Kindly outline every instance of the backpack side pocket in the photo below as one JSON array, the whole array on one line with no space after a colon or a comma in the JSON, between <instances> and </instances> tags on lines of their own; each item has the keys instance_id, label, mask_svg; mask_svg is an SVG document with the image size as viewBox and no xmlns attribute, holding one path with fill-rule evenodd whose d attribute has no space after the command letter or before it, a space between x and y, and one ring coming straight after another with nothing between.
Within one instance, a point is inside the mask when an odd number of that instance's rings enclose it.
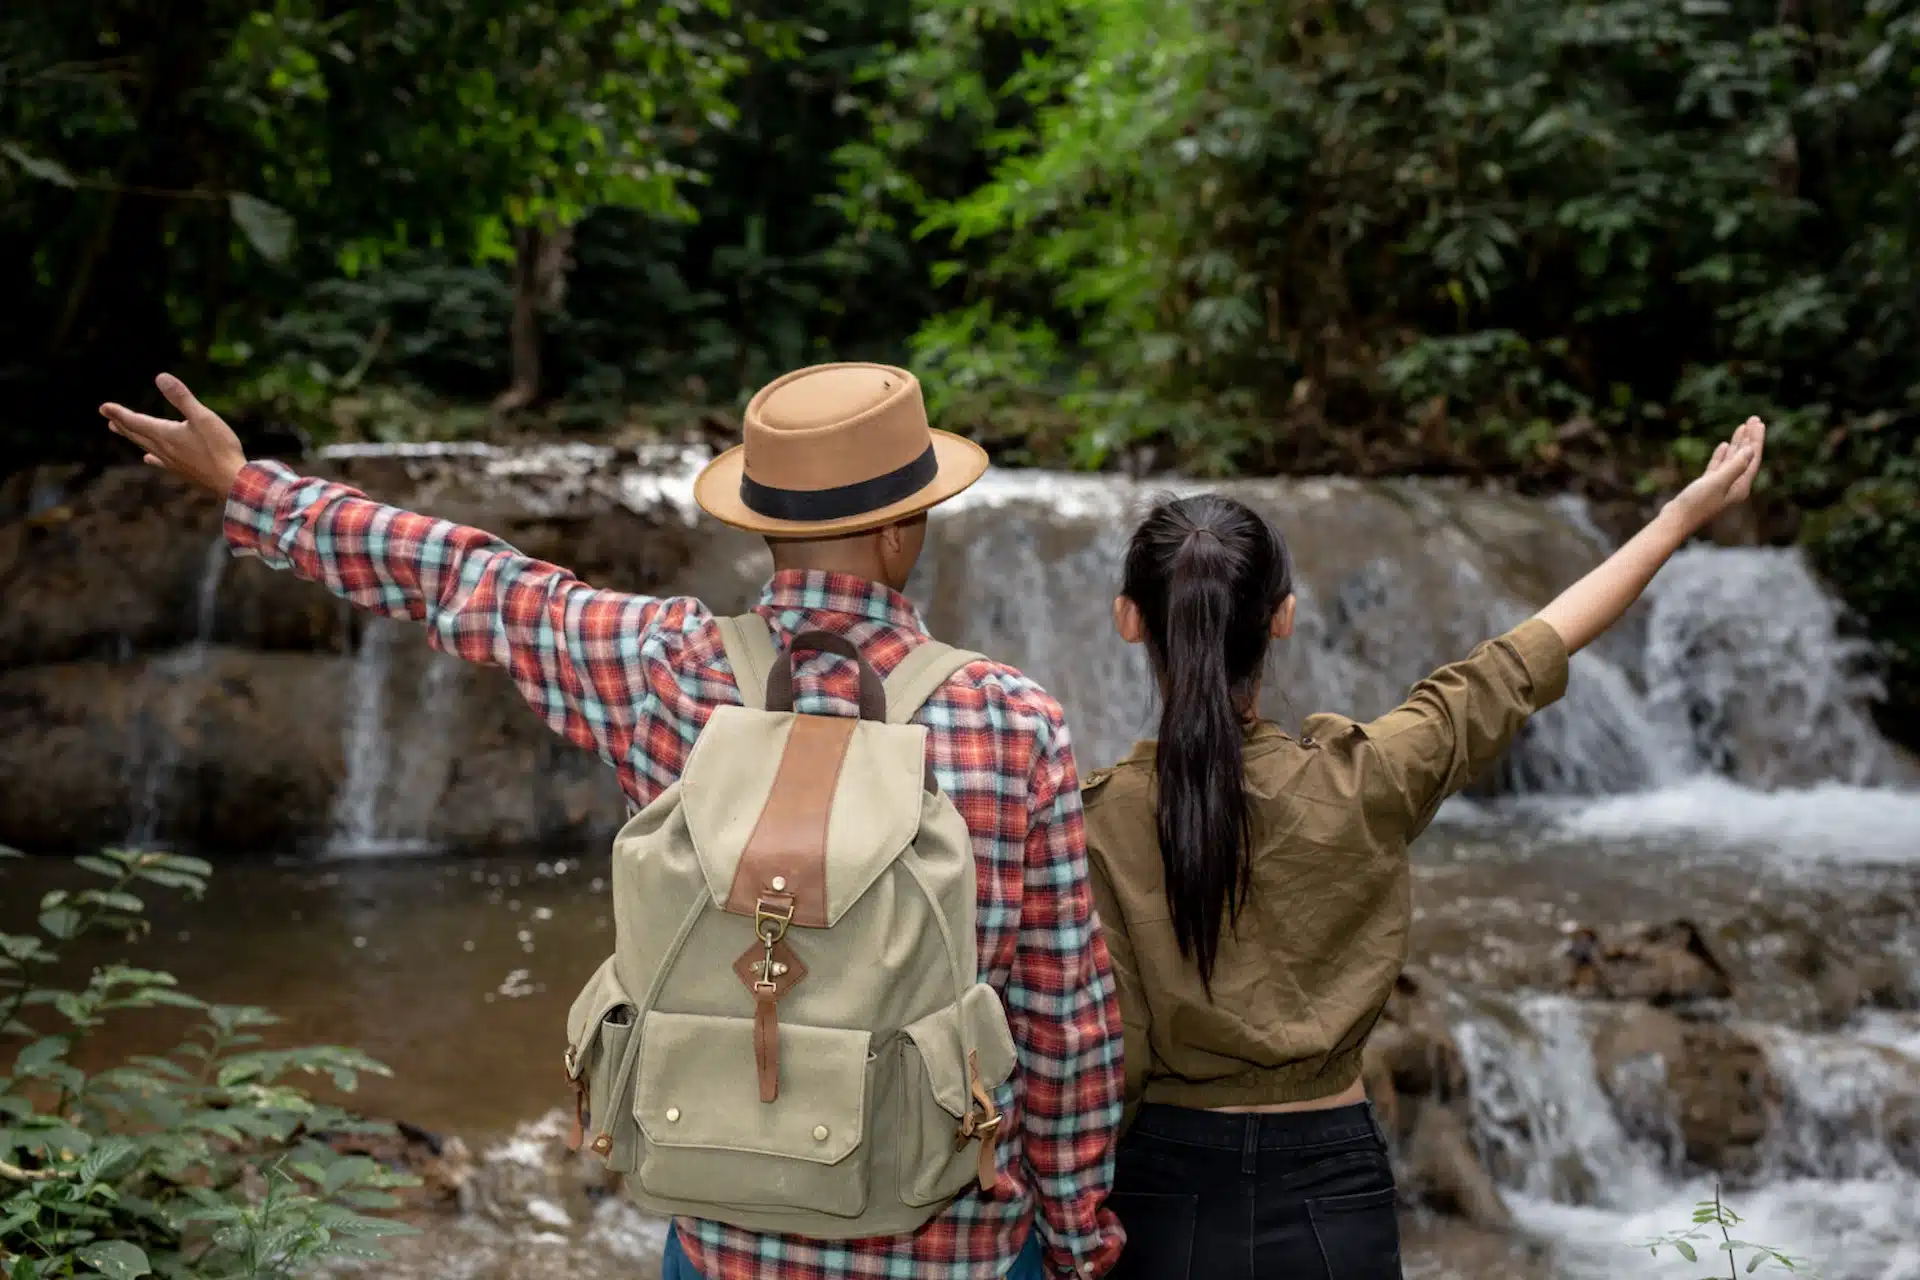
<instances>
[{"instance_id":1,"label":"backpack side pocket","mask_svg":"<svg viewBox=\"0 0 1920 1280\"><path fill-rule=\"evenodd\" d=\"M574 1098L574 1121L569 1141L570 1148L586 1147L612 1171L626 1173L637 1167L639 1130L630 1107L617 1094L631 1094L631 1071L624 1071L638 1026L635 1005L619 981L611 956L581 991L570 1012L566 1067Z\"/></svg>"},{"instance_id":2,"label":"backpack side pocket","mask_svg":"<svg viewBox=\"0 0 1920 1280\"><path fill-rule=\"evenodd\" d=\"M976 984L956 1003L944 1007L906 1027L900 1037L898 1086L902 1108L897 1122L898 1190L902 1203L916 1208L944 1204L980 1180L982 1168L994 1168L1000 1109L986 1110L973 1092L975 1065L979 1083L990 1096L1010 1079L1016 1063L1014 1043L997 993L989 985Z\"/></svg>"}]
</instances>

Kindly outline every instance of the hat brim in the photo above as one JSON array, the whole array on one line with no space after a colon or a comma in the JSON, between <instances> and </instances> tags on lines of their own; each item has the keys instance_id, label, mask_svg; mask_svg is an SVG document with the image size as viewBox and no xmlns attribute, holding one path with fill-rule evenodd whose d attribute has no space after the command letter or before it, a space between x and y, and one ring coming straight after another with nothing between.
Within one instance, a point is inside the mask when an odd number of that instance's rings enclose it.
<instances>
[{"instance_id":1,"label":"hat brim","mask_svg":"<svg viewBox=\"0 0 1920 1280\"><path fill-rule=\"evenodd\" d=\"M703 469L694 481L694 499L705 512L729 526L771 537L814 539L875 529L914 516L956 496L977 481L990 465L987 454L975 441L940 430L930 430L938 468L933 479L914 494L881 508L836 520L811 522L776 519L763 516L747 507L740 498L740 484L745 468L745 446L736 446L719 455Z\"/></svg>"}]
</instances>

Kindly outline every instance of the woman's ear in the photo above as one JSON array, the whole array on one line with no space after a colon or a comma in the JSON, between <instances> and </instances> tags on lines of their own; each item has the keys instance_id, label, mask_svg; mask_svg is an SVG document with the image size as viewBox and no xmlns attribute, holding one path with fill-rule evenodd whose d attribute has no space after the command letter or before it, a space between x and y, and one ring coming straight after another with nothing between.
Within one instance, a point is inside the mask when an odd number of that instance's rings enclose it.
<instances>
[{"instance_id":1,"label":"woman's ear","mask_svg":"<svg viewBox=\"0 0 1920 1280\"><path fill-rule=\"evenodd\" d=\"M1113 616L1116 632L1127 644L1142 644L1145 639L1144 617L1138 607L1128 596L1120 595L1113 600Z\"/></svg>"},{"instance_id":2,"label":"woman's ear","mask_svg":"<svg viewBox=\"0 0 1920 1280\"><path fill-rule=\"evenodd\" d=\"M1270 625L1270 636L1275 639L1288 638L1292 633L1294 626L1296 599L1295 594L1289 593L1274 611Z\"/></svg>"}]
</instances>

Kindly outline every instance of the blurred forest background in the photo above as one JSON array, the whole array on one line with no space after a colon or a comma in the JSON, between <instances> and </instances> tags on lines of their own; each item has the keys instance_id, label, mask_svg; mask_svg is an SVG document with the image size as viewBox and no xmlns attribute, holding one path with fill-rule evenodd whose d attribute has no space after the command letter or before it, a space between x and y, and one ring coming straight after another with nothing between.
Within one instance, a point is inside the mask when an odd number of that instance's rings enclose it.
<instances>
[{"instance_id":1,"label":"blurred forest background","mask_svg":"<svg viewBox=\"0 0 1920 1280\"><path fill-rule=\"evenodd\" d=\"M150 404L155 370L180 372L259 441L595 431L696 420L785 368L828 358L909 361L926 381L944 425L982 438L1004 462L1199 472L1463 473L1603 497L1652 501L1748 412L1767 417L1775 443L1755 537L1800 541L1888 650L1895 732L1920 704L1920 0L752 0L521 2L517 0L13 0L0 19L0 470L113 457L92 410L105 397Z\"/></svg>"}]
</instances>

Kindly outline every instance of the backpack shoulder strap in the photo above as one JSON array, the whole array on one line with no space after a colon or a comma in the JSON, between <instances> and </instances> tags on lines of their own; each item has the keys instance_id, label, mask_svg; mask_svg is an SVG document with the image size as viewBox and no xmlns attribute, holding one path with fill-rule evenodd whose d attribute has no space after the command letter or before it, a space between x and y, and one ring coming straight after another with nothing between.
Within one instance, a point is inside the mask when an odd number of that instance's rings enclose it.
<instances>
[{"instance_id":1,"label":"backpack shoulder strap","mask_svg":"<svg viewBox=\"0 0 1920 1280\"><path fill-rule=\"evenodd\" d=\"M765 707L767 678L778 658L768 626L758 614L750 612L737 616L716 618L715 622L744 705L757 710Z\"/></svg>"},{"instance_id":2,"label":"backpack shoulder strap","mask_svg":"<svg viewBox=\"0 0 1920 1280\"><path fill-rule=\"evenodd\" d=\"M983 660L983 655L929 640L914 648L884 681L889 724L906 724L926 701L957 672L973 662Z\"/></svg>"}]
</instances>

